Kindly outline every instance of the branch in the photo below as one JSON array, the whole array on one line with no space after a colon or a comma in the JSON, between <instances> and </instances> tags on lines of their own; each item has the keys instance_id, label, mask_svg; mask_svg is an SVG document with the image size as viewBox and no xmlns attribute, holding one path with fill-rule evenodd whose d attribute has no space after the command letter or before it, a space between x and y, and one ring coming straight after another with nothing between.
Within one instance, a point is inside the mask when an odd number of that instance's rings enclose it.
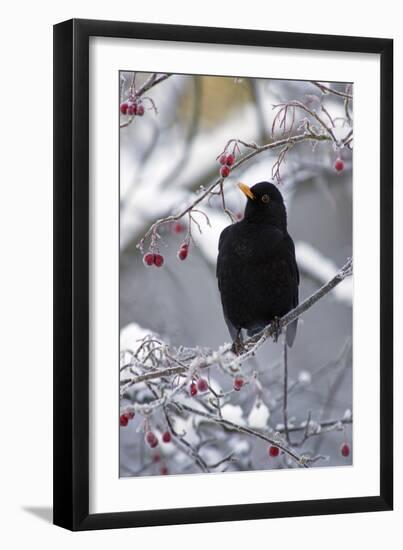
<instances>
[{"instance_id":1,"label":"branch","mask_svg":"<svg viewBox=\"0 0 403 550\"><path fill-rule=\"evenodd\" d=\"M136 74L134 71L131 85L129 91L129 98L132 98L134 101L145 95L145 93L149 90L158 84L169 78L172 75L168 74L163 74L158 77L158 73L153 73L137 91L134 87L135 83ZM137 117L133 116L129 116L128 120L125 122L120 124L121 129L129 126L133 121ZM144 97L143 100L148 100L156 113L157 111L156 105L153 100L149 97Z\"/></svg>"},{"instance_id":2,"label":"branch","mask_svg":"<svg viewBox=\"0 0 403 550\"><path fill-rule=\"evenodd\" d=\"M164 406L164 412L165 418L172 434L176 440L179 447L184 446L185 449L181 448L187 455L194 459L195 463L203 472L208 473L209 471L209 467L197 451L189 442L184 439L184 437L177 433L166 409Z\"/></svg>"},{"instance_id":3,"label":"branch","mask_svg":"<svg viewBox=\"0 0 403 550\"><path fill-rule=\"evenodd\" d=\"M235 141L253 150L233 164L232 171L262 152L281 147L294 145L298 143L309 141L330 141L330 137L326 135L322 135L310 133L302 133L286 138L277 140L273 142L260 146L254 143L247 143L240 140L230 140L229 143ZM186 207L179 213L175 215L170 215L164 218L159 219L152 224L138 243L137 247L142 251L146 239L157 234L158 227L172 222L177 221L190 212L219 186L224 186L225 178L220 177L215 181L201 193L197 197L190 205Z\"/></svg>"},{"instance_id":4,"label":"branch","mask_svg":"<svg viewBox=\"0 0 403 550\"><path fill-rule=\"evenodd\" d=\"M280 108L279 112L276 116L273 122L273 131L276 119L282 111L288 112L285 110L291 107L298 108L302 110L308 114L313 118L321 125L323 129L330 137L333 142L338 146L338 142L332 128L329 127L317 113L309 108L303 103L299 101L289 101L289 102L277 104L272 107L275 108ZM283 125L285 132L285 121ZM291 124L293 125L293 120Z\"/></svg>"},{"instance_id":5,"label":"branch","mask_svg":"<svg viewBox=\"0 0 403 550\"><path fill-rule=\"evenodd\" d=\"M284 376L283 389L283 414L285 431L285 435L287 443L290 443L288 424L288 357L287 355L288 351L288 347L287 343L286 338L284 338L283 349Z\"/></svg>"},{"instance_id":6,"label":"branch","mask_svg":"<svg viewBox=\"0 0 403 550\"><path fill-rule=\"evenodd\" d=\"M319 300L328 293L347 277L352 274L352 260L351 257L333 278L300 304L276 322L269 325L256 336L244 342L244 347L252 346L244 353L238 357L238 362L243 362L255 353L255 352L268 338L276 335L278 331L284 328L291 323L314 305Z\"/></svg>"},{"instance_id":7,"label":"branch","mask_svg":"<svg viewBox=\"0 0 403 550\"><path fill-rule=\"evenodd\" d=\"M328 420L320 422L314 422L310 421L300 426L296 426L288 427L288 433L304 431L306 435L306 439L314 435L319 435L324 432L320 431L325 427L326 431L331 431L335 429L341 429L341 427L348 424L352 424L352 417L348 417L350 418L346 418L335 420ZM320 428L319 431L309 432L309 427ZM281 433L285 433L285 427L277 430Z\"/></svg>"},{"instance_id":8,"label":"branch","mask_svg":"<svg viewBox=\"0 0 403 550\"><path fill-rule=\"evenodd\" d=\"M171 74L163 74L159 76L156 72L155 74L151 75L147 81L137 90L136 94L137 96L141 96L142 95L153 87L157 85L172 76Z\"/></svg>"},{"instance_id":9,"label":"branch","mask_svg":"<svg viewBox=\"0 0 403 550\"><path fill-rule=\"evenodd\" d=\"M301 466L308 467L309 459L304 456L299 456L291 450L285 446L282 442L278 441L278 438L272 438L253 429L232 422L221 417L215 416L207 412L199 410L184 404L180 404L180 408L195 415L203 417L211 421L219 424L231 430L237 431L253 437L256 437L264 441L270 445L276 446Z\"/></svg>"},{"instance_id":10,"label":"branch","mask_svg":"<svg viewBox=\"0 0 403 550\"><path fill-rule=\"evenodd\" d=\"M131 421L138 412L137 423L143 416L143 428L149 430L154 425L159 433L168 425L176 451L184 453L192 462L191 467L206 472L231 463L239 450L239 467L251 469L252 459L244 456L237 446L240 434L277 447L283 452L284 466L292 467L292 460L297 466L307 468L323 457L311 450L305 453L304 444L311 437L336 430L344 430L344 426L352 422L351 413L340 420L323 420L323 411L314 422L309 411L303 415L298 423L290 418L288 408L290 394L296 385L289 379L286 342L284 342L282 380L280 371L281 396L277 403L282 410L284 424L272 428L262 409L260 417L245 423L243 405L247 404L248 396L240 401L241 406L230 404L237 390L236 376L242 379L243 385L249 385L256 398L254 407L262 404L262 386L257 369L249 376L249 368L241 368L270 337L277 340L278 334L310 308L353 272L350 258L336 275L295 308L280 319L276 319L259 333L244 342L239 356L234 354L230 344L225 344L215 351L201 347L189 348L167 344L151 335L137 340L132 352L121 353L121 415L127 414ZM269 157L277 160L272 167L272 177L281 184L281 172L289 151L298 143L309 142L314 146L319 142L331 143L334 150L351 145L353 137L352 120L349 107L352 100L351 88L346 87L344 94L317 82L311 81L324 94L339 96L344 107L345 117L333 117L322 104L322 100L314 96L321 106L319 110L301 101L287 101L275 106L279 109L273 120L272 131L280 131L280 138L263 145L231 138L217 159L222 166L219 171L225 177L219 177L190 198L191 204L182 207L182 211L157 220L150 226L137 245L141 252L146 241L150 251L158 253L158 240L163 237L160 227L188 216L188 231L184 242L189 246L192 241L192 228L202 230L197 214L202 214L209 226L209 218L199 207L202 201L221 196L222 210L235 222L234 216L227 206L224 188L228 175L260 153L273 150L274 154ZM148 101L157 112L153 99L143 94L171 76L153 72L136 91L136 73L132 73L130 88L122 91L138 106ZM188 157L188 149L196 132L199 114L199 98L196 92L193 115L188 130L188 141L180 162L162 183L169 183ZM213 368L218 368L232 380L232 388L228 390L215 380ZM200 453L201 447L211 441L222 451L216 457L216 449ZM339 120L343 120L343 139L338 139ZM316 438L310 446L314 449L320 438ZM133 120L129 118L121 127L128 126ZM225 441L225 448L220 449L219 444ZM296 117L300 110L304 112L301 117ZM123 114L126 107L121 105ZM241 442L251 448L249 443ZM274 366L270 366L273 375Z\"/></svg>"},{"instance_id":11,"label":"branch","mask_svg":"<svg viewBox=\"0 0 403 550\"><path fill-rule=\"evenodd\" d=\"M122 394L130 387L138 383L175 375L191 374L192 370L200 370L205 369L214 365L219 365L230 371L239 371L239 365L254 355L258 348L260 348L267 339L277 335L279 330L282 330L309 309L347 277L352 274L352 259L349 259L346 263L331 280L320 288L298 306L285 315L274 323L270 324L257 335L245 341L243 346L246 351L240 355L234 358L234 354L230 350L230 344L228 344L218 351L210 352L206 356L201 355L198 357L194 355L188 359L188 364L182 361L176 366L150 372L136 376L132 378L128 378L120 383L125 386L121 391ZM224 360L226 355L231 356L229 361ZM145 370L150 368L143 364ZM170 354L170 359L173 359Z\"/></svg>"},{"instance_id":12,"label":"branch","mask_svg":"<svg viewBox=\"0 0 403 550\"><path fill-rule=\"evenodd\" d=\"M324 94L328 94L328 93L351 100L354 98L351 94L340 92L332 88L326 86L316 81L311 81L312 84L320 89Z\"/></svg>"}]
</instances>

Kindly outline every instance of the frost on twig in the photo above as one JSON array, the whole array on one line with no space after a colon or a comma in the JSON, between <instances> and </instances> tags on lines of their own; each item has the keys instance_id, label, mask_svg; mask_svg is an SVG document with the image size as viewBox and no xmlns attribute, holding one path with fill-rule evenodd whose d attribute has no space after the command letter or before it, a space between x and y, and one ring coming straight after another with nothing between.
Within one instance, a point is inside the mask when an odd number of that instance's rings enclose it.
<instances>
[{"instance_id":1,"label":"frost on twig","mask_svg":"<svg viewBox=\"0 0 403 550\"><path fill-rule=\"evenodd\" d=\"M255 449L264 446L266 460L273 457L272 467L306 467L322 464L327 458L318 452L317 444L323 437L334 438L352 422L352 414L342 414L324 406L321 411L310 406L295 412L294 397L310 392L319 373L302 371L294 377L294 364L289 371L286 351L280 364L270 361L264 372L255 366L255 355L274 334L302 315L332 291L334 296L351 306L351 259L334 275L337 268L306 243L297 243L297 257L302 273L309 276L320 288L276 323L245 342L243 352L237 356L232 353L230 344L223 344L215 350L200 346L190 347L172 344L167 338L147 330L141 331L121 345L120 382L121 423L139 465L131 474L166 473L166 462L170 461L179 472L263 469ZM122 202L126 216L137 223L131 234L147 266L163 267L166 229L184 234L177 256L182 261L188 258L194 246L209 248L211 264L215 262L217 244L208 239L208 233L219 232L220 226L239 221L240 212L234 209L231 193L231 184L256 168L265 167L266 177L283 186L286 202L297 184L331 172L336 176L351 166L343 160L343 149L353 149L352 86L333 88L326 83L311 82L314 91L303 98L286 101L278 99L272 112L268 103L267 115L273 114L271 132L252 133L239 124L222 133L211 154L211 146L199 154L197 135L201 97L195 97L183 147L168 169L154 178L155 170L148 172L146 199L150 199L158 192L158 209L139 208L140 217L130 215L134 201L135 178ZM158 89L150 93L156 100L145 94L152 88L168 79L169 75L151 74L139 85L139 79L134 72L121 86L122 101L131 105L123 105L122 136L127 139L138 130L142 131L145 125L137 125L126 131L136 116L143 116L142 105L155 112L164 103ZM325 367L327 373L339 371L341 377L351 363L342 355ZM166 109L160 109L161 117L149 116L144 121L155 129L158 124L169 128L169 119L164 119ZM191 163L191 154L206 159L206 151L210 151L212 163ZM153 139L149 150L164 148L164 140ZM178 84L174 77L160 88L165 91ZM209 164L200 179L201 165ZM216 177L211 176L215 162ZM197 94L202 94L195 81ZM238 135L240 127L245 135Z\"/></svg>"},{"instance_id":2,"label":"frost on twig","mask_svg":"<svg viewBox=\"0 0 403 550\"><path fill-rule=\"evenodd\" d=\"M171 224L185 217L189 219L189 233L195 221L192 216L193 211L197 208L200 214L204 201L208 205L212 197L219 195L223 212L228 216L231 223L237 221L235 215L228 207L225 195L226 191L225 184L229 175L235 174L245 165L249 163L259 155L266 153L274 153L274 159L271 168L271 178L279 184L283 184L283 170L287 159L292 149L300 144L309 143L314 147L319 143L327 143L331 145L337 156L334 165L335 172L340 172L344 170L345 165L341 157L341 152L344 147L350 148L353 140L352 115L349 107L350 95L341 92L333 95L340 101L344 100L345 117L341 118L331 114L329 110L319 98L316 103L308 98L305 102L297 100L284 102L273 105L275 112L271 129L272 137L271 141L262 145L239 138L232 138L228 140L216 159L221 165L219 177L190 200L189 203L175 213L158 219L148 228L140 239L137 246L142 253L147 245L149 250L158 252L158 240L161 236L159 232L161 228L167 224ZM331 94L332 90L319 83L313 83L322 90L322 94ZM302 118L297 116L297 112L302 113Z\"/></svg>"},{"instance_id":3,"label":"frost on twig","mask_svg":"<svg viewBox=\"0 0 403 550\"><path fill-rule=\"evenodd\" d=\"M263 429L252 428L253 420L249 422L244 418L242 408L237 413L230 401L233 393L248 385L255 388L260 396L261 385L255 373L248 377L243 373L242 364L252 357L262 344L274 335L275 330L282 329L313 306L352 273L351 258L331 279L297 307L279 320L276 327L270 325L259 334L245 342L245 351L237 357L232 352L228 343L214 351L204 348L191 348L172 346L154 334L147 334L121 351L120 389L123 414L142 415L147 429L158 411L162 411L173 435L178 449L192 458L202 471L210 471L207 460L197 451L193 441L188 441L186 429L183 434L176 426L177 419L187 415L198 418L198 427L203 421L213 430L222 429L252 438L256 438L278 448L298 466L308 467L313 459L297 451L308 439L325 431L331 431L351 422L351 417L338 420L326 420L317 425L309 416L305 424L294 426L289 424L287 411L288 381L283 386L286 395L283 401L285 425L275 430L269 426L270 412L264 413ZM224 390L216 384L213 373L217 370L224 374L232 384L232 390ZM302 441L291 441L290 433L302 432ZM216 462L221 466L229 462L223 458Z\"/></svg>"}]
</instances>

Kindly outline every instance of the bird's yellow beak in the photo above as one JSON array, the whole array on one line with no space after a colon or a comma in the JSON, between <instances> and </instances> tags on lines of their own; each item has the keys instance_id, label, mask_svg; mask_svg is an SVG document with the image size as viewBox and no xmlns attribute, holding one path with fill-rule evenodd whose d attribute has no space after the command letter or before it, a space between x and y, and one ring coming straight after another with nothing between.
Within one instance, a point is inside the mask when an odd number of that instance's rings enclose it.
<instances>
[{"instance_id":1,"label":"bird's yellow beak","mask_svg":"<svg viewBox=\"0 0 403 550\"><path fill-rule=\"evenodd\" d=\"M246 184L242 183L238 183L238 186L243 193L249 198L253 200L255 199L255 197L253 193L249 187Z\"/></svg>"}]
</instances>

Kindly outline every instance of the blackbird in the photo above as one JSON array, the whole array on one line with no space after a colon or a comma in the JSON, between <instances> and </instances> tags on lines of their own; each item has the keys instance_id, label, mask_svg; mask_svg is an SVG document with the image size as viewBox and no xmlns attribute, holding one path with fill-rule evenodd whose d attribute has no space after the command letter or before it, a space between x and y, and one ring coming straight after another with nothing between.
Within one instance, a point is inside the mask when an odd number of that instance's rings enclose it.
<instances>
[{"instance_id":1,"label":"blackbird","mask_svg":"<svg viewBox=\"0 0 403 550\"><path fill-rule=\"evenodd\" d=\"M217 265L217 276L224 316L230 334L234 343L233 349L237 354L242 348L242 329L246 329L248 336L254 335L298 305L299 270L296 261L294 243L287 230L287 215L282 195L274 184L267 182L260 182L250 188L242 182L238 185L247 198L247 202L243 220L225 228L220 235ZM291 347L295 339L297 324L296 319L286 329L286 343Z\"/></svg>"}]
</instances>

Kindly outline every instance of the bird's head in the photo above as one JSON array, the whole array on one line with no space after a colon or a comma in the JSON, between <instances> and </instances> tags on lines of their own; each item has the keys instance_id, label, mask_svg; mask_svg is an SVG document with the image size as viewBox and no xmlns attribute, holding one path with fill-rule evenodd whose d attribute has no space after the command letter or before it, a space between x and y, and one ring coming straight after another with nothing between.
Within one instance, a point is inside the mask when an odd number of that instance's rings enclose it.
<instances>
[{"instance_id":1,"label":"bird's head","mask_svg":"<svg viewBox=\"0 0 403 550\"><path fill-rule=\"evenodd\" d=\"M266 222L276 226L282 229L286 229L287 223L287 219L286 210L281 192L275 185L269 182L260 182L250 188L245 183L239 183L238 186L247 198L244 217L247 222L256 223Z\"/></svg>"}]
</instances>

